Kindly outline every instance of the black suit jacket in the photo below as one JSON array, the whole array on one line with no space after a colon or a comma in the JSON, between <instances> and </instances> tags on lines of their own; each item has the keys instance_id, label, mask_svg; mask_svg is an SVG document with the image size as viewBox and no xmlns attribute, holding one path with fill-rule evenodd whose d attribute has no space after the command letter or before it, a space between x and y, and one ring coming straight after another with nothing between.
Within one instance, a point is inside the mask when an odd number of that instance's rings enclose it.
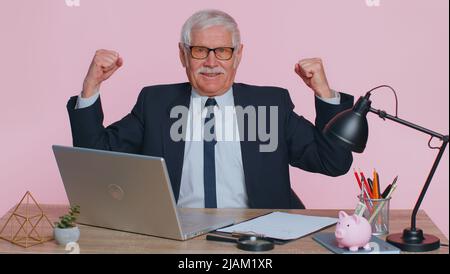
<instances>
[{"instance_id":1,"label":"black suit jacket","mask_svg":"<svg viewBox=\"0 0 450 274\"><path fill-rule=\"evenodd\" d=\"M293 112L294 107L287 90L275 87L260 87L243 84L234 84L233 89L235 105L244 107L251 106L278 106L278 148L273 152L259 152L261 141L251 141L241 140L241 149L246 187L250 208L304 208L303 204L291 190L289 171L289 165L308 171L333 176L346 174L352 164L352 156L351 152L339 147L323 136L321 130L331 118L342 110L352 107L354 97L341 93L341 105L328 104L315 98L316 116L315 126L304 118ZM92 106L81 109L75 109L77 96L70 98L67 107L70 119L74 146L164 157L176 200L178 201L184 155L184 141L175 142L170 137L170 127L179 118L170 118L171 107L183 105L189 109L191 87L189 83L176 84L152 86L143 88L133 109L127 116L105 128L103 124L103 115L100 97Z\"/></svg>"}]
</instances>

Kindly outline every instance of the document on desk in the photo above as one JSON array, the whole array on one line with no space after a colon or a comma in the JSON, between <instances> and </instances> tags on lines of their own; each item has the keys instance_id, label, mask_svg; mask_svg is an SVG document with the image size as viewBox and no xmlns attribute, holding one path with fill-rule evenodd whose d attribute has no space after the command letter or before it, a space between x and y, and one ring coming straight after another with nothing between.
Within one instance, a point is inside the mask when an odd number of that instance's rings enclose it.
<instances>
[{"instance_id":1,"label":"document on desk","mask_svg":"<svg viewBox=\"0 0 450 274\"><path fill-rule=\"evenodd\" d=\"M262 234L266 237L282 240L291 240L300 238L334 224L339 220L336 218L312 216L279 212L272 212L272 213L231 226L217 230L217 231L229 233L238 232L253 232L258 234Z\"/></svg>"}]
</instances>

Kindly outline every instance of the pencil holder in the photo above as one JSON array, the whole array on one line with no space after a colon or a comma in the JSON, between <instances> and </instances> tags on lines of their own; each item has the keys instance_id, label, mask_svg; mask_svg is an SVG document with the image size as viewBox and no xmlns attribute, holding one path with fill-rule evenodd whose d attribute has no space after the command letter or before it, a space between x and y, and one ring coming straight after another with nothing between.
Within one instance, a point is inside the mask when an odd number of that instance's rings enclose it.
<instances>
[{"instance_id":1,"label":"pencil holder","mask_svg":"<svg viewBox=\"0 0 450 274\"><path fill-rule=\"evenodd\" d=\"M383 198L377 199L373 199L365 197L358 195L359 202L360 201L366 205L366 208L362 216L368 220L371 225L372 229L372 235L384 235L389 233L389 221L390 197L385 199Z\"/></svg>"}]
</instances>

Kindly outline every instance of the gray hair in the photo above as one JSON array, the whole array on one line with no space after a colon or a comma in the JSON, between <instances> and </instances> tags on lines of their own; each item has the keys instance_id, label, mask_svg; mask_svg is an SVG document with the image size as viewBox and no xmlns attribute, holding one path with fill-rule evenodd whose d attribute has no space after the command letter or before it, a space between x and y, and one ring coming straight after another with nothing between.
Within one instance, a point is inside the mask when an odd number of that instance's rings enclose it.
<instances>
[{"instance_id":1,"label":"gray hair","mask_svg":"<svg viewBox=\"0 0 450 274\"><path fill-rule=\"evenodd\" d=\"M200 30L205 29L209 27L216 26L223 26L230 31L232 35L232 39L233 47L239 47L241 43L240 32L237 24L235 20L228 14L222 11L218 10L208 9L210 10L202 10L195 13L190 17L187 20L184 24L181 31L181 37L180 42L185 44L190 45L191 39L191 32L194 30Z\"/></svg>"}]
</instances>

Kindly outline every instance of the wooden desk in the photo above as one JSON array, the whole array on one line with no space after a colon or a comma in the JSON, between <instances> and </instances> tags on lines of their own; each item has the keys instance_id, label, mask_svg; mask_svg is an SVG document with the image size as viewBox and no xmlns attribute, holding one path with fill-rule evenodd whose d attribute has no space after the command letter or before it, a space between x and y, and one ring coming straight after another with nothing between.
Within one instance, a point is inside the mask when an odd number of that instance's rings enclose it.
<instances>
[{"instance_id":1,"label":"wooden desk","mask_svg":"<svg viewBox=\"0 0 450 274\"><path fill-rule=\"evenodd\" d=\"M209 254L216 253L255 253L238 250L233 243L224 243L205 240L205 235L186 241L178 241L99 228L80 225L81 235L79 242L80 253L185 253ZM300 254L305 253L331 253L313 240L311 235L288 243L284 245L276 245L274 249L266 253ZM63 246L59 246L53 241L30 247L26 249L0 239L0 253L67 253ZM211 214L219 212L223 216L228 216L233 218L238 222L265 214L275 210L257 209L199 209ZM400 232L410 224L410 210L390 210L390 232ZM420 211L417 217L417 225L428 234L432 234L440 238L442 242L448 243L448 240L424 212ZM59 217L67 212L67 205L42 205L42 208L51 221L56 221ZM338 210L280 210L287 212L307 215L336 217ZM448 247L443 247L430 253L449 253ZM0 229L3 225L12 210L0 219ZM333 232L336 226L332 226L323 231ZM349 214L353 210L346 210Z\"/></svg>"}]
</instances>

